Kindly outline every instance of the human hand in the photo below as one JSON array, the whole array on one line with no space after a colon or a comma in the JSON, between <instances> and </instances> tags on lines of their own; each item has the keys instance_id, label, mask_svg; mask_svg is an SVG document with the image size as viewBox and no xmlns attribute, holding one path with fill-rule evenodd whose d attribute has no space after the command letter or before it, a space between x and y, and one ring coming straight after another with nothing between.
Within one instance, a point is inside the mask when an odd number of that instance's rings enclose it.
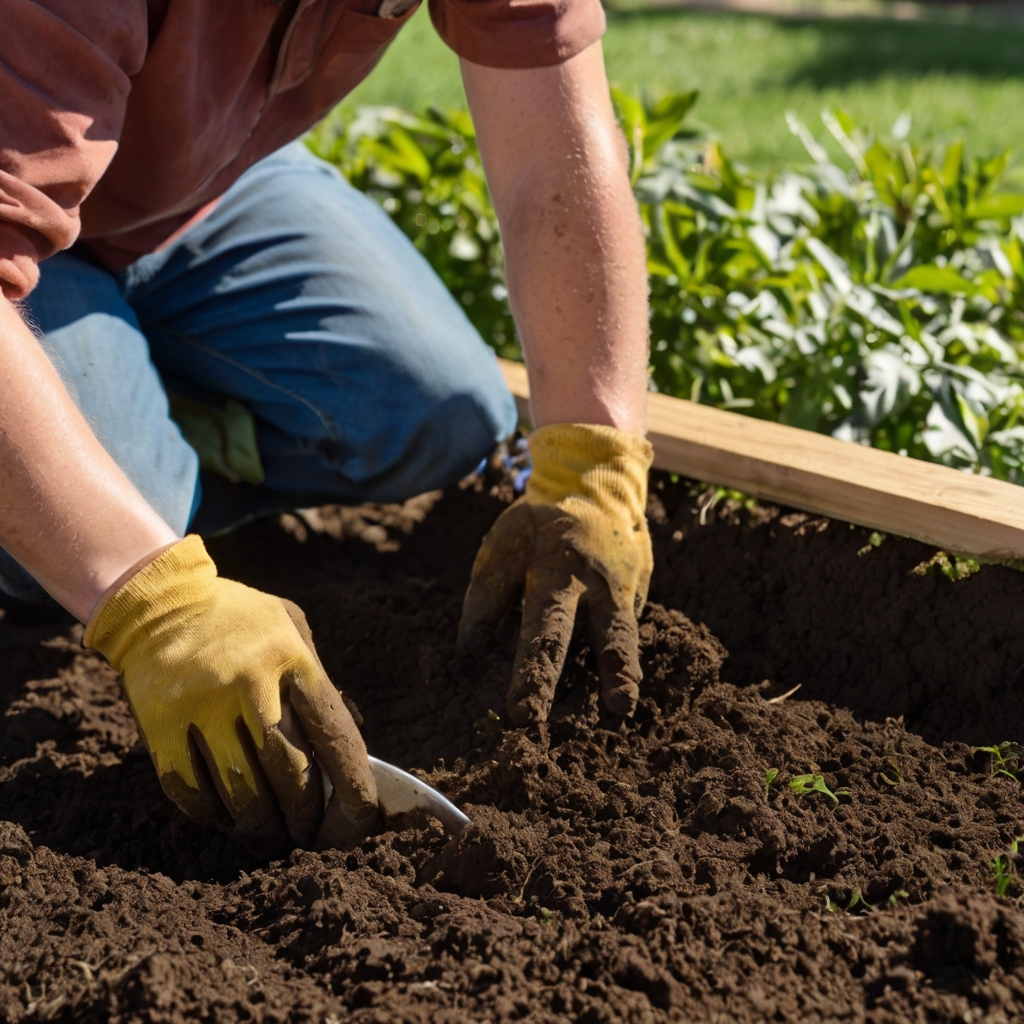
<instances>
[{"instance_id":1,"label":"human hand","mask_svg":"<svg viewBox=\"0 0 1024 1024\"><path fill-rule=\"evenodd\" d=\"M99 651L123 677L125 692L166 794L186 815L203 824L216 824L261 856L283 852L288 844L351 847L375 829L378 819L376 791L360 731L317 657L304 615L294 604L220 577L199 536L188 536L141 569L91 614L83 642ZM326 812L321 768L334 786Z\"/></svg>"},{"instance_id":2,"label":"human hand","mask_svg":"<svg viewBox=\"0 0 1024 1024\"><path fill-rule=\"evenodd\" d=\"M524 496L503 512L485 538L475 561L459 627L459 643L464 650L478 648L525 589L522 627L506 709L515 725L545 721L563 667L580 602L586 609L591 645L595 653L605 707L625 717L635 712L640 682L637 617L646 599L653 561L645 515L648 471L652 457L651 445L642 437L605 426L564 424L535 430L528 439L534 467Z\"/></svg>"}]
</instances>

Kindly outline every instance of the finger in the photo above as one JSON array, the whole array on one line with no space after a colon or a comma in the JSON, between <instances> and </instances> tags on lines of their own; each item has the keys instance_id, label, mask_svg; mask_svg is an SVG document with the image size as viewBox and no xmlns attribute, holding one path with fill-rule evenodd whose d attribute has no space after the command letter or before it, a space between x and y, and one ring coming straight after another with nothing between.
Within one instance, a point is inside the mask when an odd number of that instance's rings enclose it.
<instances>
[{"instance_id":1,"label":"finger","mask_svg":"<svg viewBox=\"0 0 1024 1024\"><path fill-rule=\"evenodd\" d=\"M187 739L188 747L187 752L196 786L191 785L180 772L172 767L160 775L160 783L165 793L179 809L199 825L223 827L231 821L230 816L218 793L207 765L196 744L194 736L190 733Z\"/></svg>"},{"instance_id":2,"label":"finger","mask_svg":"<svg viewBox=\"0 0 1024 1024\"><path fill-rule=\"evenodd\" d=\"M645 532L641 557L642 561L638 572L633 604L634 608L635 618L639 619L646 604L653 571L653 553L651 540L649 534Z\"/></svg>"},{"instance_id":3,"label":"finger","mask_svg":"<svg viewBox=\"0 0 1024 1024\"><path fill-rule=\"evenodd\" d=\"M534 542L534 528L529 506L517 503L504 512L484 538L474 563L470 583L465 596L458 632L458 646L462 651L473 652L489 642L497 625L514 604L523 589L528 561Z\"/></svg>"},{"instance_id":4,"label":"finger","mask_svg":"<svg viewBox=\"0 0 1024 1024\"><path fill-rule=\"evenodd\" d=\"M335 688L323 669L304 612L288 599L280 599L305 644L314 656L319 672L315 674L297 673L289 682L289 699L303 733L312 747L320 770L313 768L312 772L321 788L321 808L323 789L322 771L331 784L330 799L323 813L315 845L317 849L353 847L378 828L379 816L375 784L370 770L365 745L343 695Z\"/></svg>"},{"instance_id":5,"label":"finger","mask_svg":"<svg viewBox=\"0 0 1024 1024\"><path fill-rule=\"evenodd\" d=\"M284 818L289 836L296 845L309 848L314 841L324 812L324 796L321 774L314 762L314 751L303 733L295 712L285 700L281 707L282 717L278 725L266 730L262 748L258 749L258 758Z\"/></svg>"},{"instance_id":6,"label":"finger","mask_svg":"<svg viewBox=\"0 0 1024 1024\"><path fill-rule=\"evenodd\" d=\"M340 694L326 676L319 673L315 676L297 675L289 683L289 699L312 746L318 763L328 777L333 788L316 843L317 848L350 848L377 829L379 817L376 788L370 769L365 744Z\"/></svg>"},{"instance_id":7,"label":"finger","mask_svg":"<svg viewBox=\"0 0 1024 1024\"><path fill-rule=\"evenodd\" d=\"M314 643L311 631L305 614L297 604L285 598L278 598L281 602L296 628L303 642L316 659L321 670L326 674ZM341 695L344 702L357 726L361 728L363 721L363 717L352 697L347 693L342 692ZM301 729L296 721L296 725L301 734Z\"/></svg>"},{"instance_id":8,"label":"finger","mask_svg":"<svg viewBox=\"0 0 1024 1024\"><path fill-rule=\"evenodd\" d=\"M364 723L364 718L355 701L349 692L345 691L339 691L343 701L357 727L361 730Z\"/></svg>"},{"instance_id":9,"label":"finger","mask_svg":"<svg viewBox=\"0 0 1024 1024\"><path fill-rule=\"evenodd\" d=\"M572 636L578 604L584 587L567 560L554 566L542 563L531 567L526 578L524 614L511 685L506 702L506 709L512 722L518 726L546 721Z\"/></svg>"},{"instance_id":10,"label":"finger","mask_svg":"<svg viewBox=\"0 0 1024 1024\"><path fill-rule=\"evenodd\" d=\"M607 709L616 714L628 717L633 715L637 704L642 673L639 661L639 643L637 619L631 607L624 608L616 606L604 581L599 579L587 591L588 630L592 649L595 655L601 688L602 701Z\"/></svg>"},{"instance_id":11,"label":"finger","mask_svg":"<svg viewBox=\"0 0 1024 1024\"><path fill-rule=\"evenodd\" d=\"M319 659L305 615L297 605L286 599L280 599L306 646L314 656L319 672L313 675L298 672L289 683L289 698L302 730L313 749L320 770L312 769L323 792L322 770L331 784L330 800L322 815L315 848L351 848L376 829L379 818L375 784L370 770L364 743L344 697L329 680Z\"/></svg>"},{"instance_id":12,"label":"finger","mask_svg":"<svg viewBox=\"0 0 1024 1024\"><path fill-rule=\"evenodd\" d=\"M219 738L216 758L202 732L195 727L191 730L195 744L207 766L219 796L230 815L231 822L226 831L258 857L270 857L284 852L288 845L288 833L274 794L260 765L256 746L240 716L236 721L233 735L227 732Z\"/></svg>"},{"instance_id":13,"label":"finger","mask_svg":"<svg viewBox=\"0 0 1024 1024\"><path fill-rule=\"evenodd\" d=\"M286 598L278 598L307 648L314 656L319 664L319 656L316 650L311 631L305 613L297 604Z\"/></svg>"}]
</instances>

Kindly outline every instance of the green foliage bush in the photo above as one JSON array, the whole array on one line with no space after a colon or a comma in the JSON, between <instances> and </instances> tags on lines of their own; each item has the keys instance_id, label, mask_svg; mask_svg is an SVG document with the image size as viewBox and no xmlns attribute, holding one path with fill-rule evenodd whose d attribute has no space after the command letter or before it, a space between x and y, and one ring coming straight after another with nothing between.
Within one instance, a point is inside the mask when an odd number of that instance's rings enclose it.
<instances>
[{"instance_id":1,"label":"green foliage bush","mask_svg":"<svg viewBox=\"0 0 1024 1024\"><path fill-rule=\"evenodd\" d=\"M467 111L444 113L433 110L421 115L391 107L362 107L352 119L337 116L322 123L306 139L313 152L339 167L352 184L378 201L429 262L485 339L504 357L521 359L504 283L504 267L497 219L487 190L471 120Z\"/></svg>"},{"instance_id":2,"label":"green foliage bush","mask_svg":"<svg viewBox=\"0 0 1024 1024\"><path fill-rule=\"evenodd\" d=\"M803 124L790 116L789 127L809 151L808 164L760 174L735 166L714 141L694 138L684 127L696 94L673 95L651 105L618 93L614 96L631 155L631 172L647 235L651 279L652 385L667 393L1024 483L1024 249L1024 197L1006 185L1007 154L971 160L958 143L922 147L906 141L906 118L885 141L855 126L842 113L826 112L822 120L850 163L838 166ZM471 122L466 112L414 114L390 108L365 108L349 121L327 121L308 140L313 150L338 165L354 184L378 200L430 261L482 334L503 356L519 355L505 290L498 225L486 189Z\"/></svg>"}]
</instances>

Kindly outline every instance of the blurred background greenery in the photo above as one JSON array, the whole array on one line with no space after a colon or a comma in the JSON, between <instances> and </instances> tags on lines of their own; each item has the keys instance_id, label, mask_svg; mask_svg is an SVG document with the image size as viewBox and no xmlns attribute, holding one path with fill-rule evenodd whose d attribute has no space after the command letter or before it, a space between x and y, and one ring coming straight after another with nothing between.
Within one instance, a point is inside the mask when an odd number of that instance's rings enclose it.
<instances>
[{"instance_id":1,"label":"blurred background greenery","mask_svg":"<svg viewBox=\"0 0 1024 1024\"><path fill-rule=\"evenodd\" d=\"M661 10L611 13L604 43L610 80L629 93L644 89L652 95L698 89L701 95L689 124L712 131L734 159L764 169L806 157L801 144L786 128L784 112L792 108L803 121L816 123L823 107L843 109L858 123L886 133L902 113L912 113L911 139L962 137L971 151L1024 150L1024 28L1011 24L985 24L981 17L968 19L938 10L932 20L904 21L881 17L805 19L743 14ZM409 22L370 78L347 99L343 107L386 103L413 109L429 103L445 108L465 106L457 59L436 36L424 6Z\"/></svg>"},{"instance_id":2,"label":"blurred background greenery","mask_svg":"<svg viewBox=\"0 0 1024 1024\"><path fill-rule=\"evenodd\" d=\"M1024 21L1012 23L1014 8L925 7L882 0L721 0L725 3L788 5L817 2L816 17L642 9L612 12L604 45L617 113L631 148L632 179L645 227L651 288L651 383L666 393L1024 484L1024 176L1011 153L1024 150ZM507 300L499 229L483 175L455 57L443 46L423 10L415 16L369 79L307 138L310 146L382 205L435 269L484 338L503 356L522 357Z\"/></svg>"}]
</instances>

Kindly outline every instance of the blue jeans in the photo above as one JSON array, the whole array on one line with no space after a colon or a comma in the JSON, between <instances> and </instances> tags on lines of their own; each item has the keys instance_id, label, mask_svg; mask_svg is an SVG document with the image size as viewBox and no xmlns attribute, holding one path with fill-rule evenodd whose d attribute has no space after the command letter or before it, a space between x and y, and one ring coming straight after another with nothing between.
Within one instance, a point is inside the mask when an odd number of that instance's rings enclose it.
<instances>
[{"instance_id":1,"label":"blue jeans","mask_svg":"<svg viewBox=\"0 0 1024 1024\"><path fill-rule=\"evenodd\" d=\"M214 532L258 514L327 502L394 501L449 484L471 471L516 425L516 409L491 352L424 259L375 203L349 186L338 172L295 142L257 164L239 179L209 216L160 252L143 257L117 277L72 252L47 259L27 309L59 374L103 445L146 499L176 531ZM167 390L219 406L229 397L253 413L265 484L232 484L204 473L200 487L198 459L168 414ZM10 575L0 564L0 584Z\"/></svg>"}]
</instances>

